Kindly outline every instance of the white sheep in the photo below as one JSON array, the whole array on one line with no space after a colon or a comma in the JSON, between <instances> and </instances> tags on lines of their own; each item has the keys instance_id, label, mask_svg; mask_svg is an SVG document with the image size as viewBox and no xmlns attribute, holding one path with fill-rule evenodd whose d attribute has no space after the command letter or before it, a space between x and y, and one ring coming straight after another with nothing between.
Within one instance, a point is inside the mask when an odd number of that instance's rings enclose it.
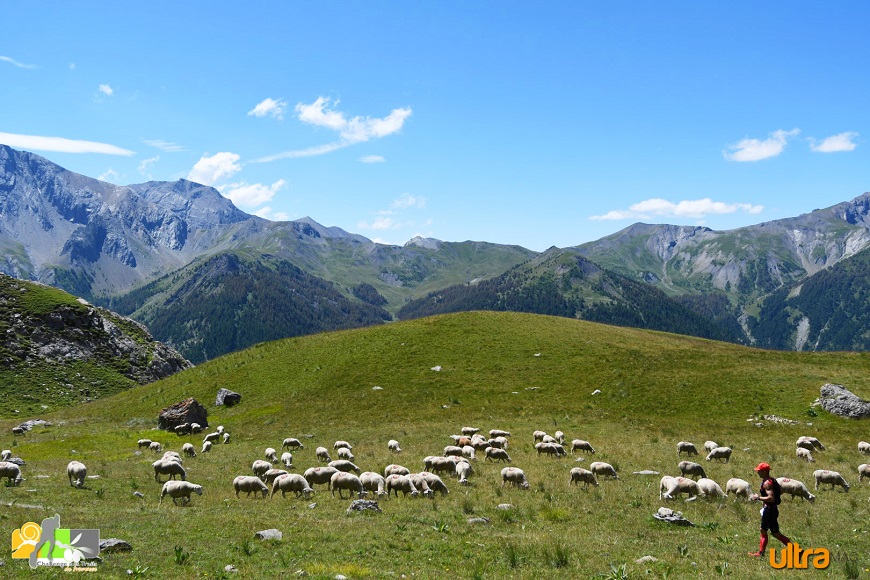
<instances>
[{"instance_id":1,"label":"white sheep","mask_svg":"<svg viewBox=\"0 0 870 580\"><path fill-rule=\"evenodd\" d=\"M152 442L152 440L148 439L139 439L137 443L138 443L138 448L144 448L142 447L148 448Z\"/></svg>"},{"instance_id":2,"label":"white sheep","mask_svg":"<svg viewBox=\"0 0 870 580\"><path fill-rule=\"evenodd\" d=\"M685 452L688 456L698 455L698 451L693 443L686 441L681 441L677 443L678 456Z\"/></svg>"},{"instance_id":3,"label":"white sheep","mask_svg":"<svg viewBox=\"0 0 870 580\"><path fill-rule=\"evenodd\" d=\"M180 454L176 452L172 451L166 451L163 456L162 459L169 461L175 461L176 463L183 464L183 461Z\"/></svg>"},{"instance_id":4,"label":"white sheep","mask_svg":"<svg viewBox=\"0 0 870 580\"><path fill-rule=\"evenodd\" d=\"M422 477L433 494L436 492L444 496L448 495L449 491L446 485L438 475L426 471L416 474L421 477Z\"/></svg>"},{"instance_id":5,"label":"white sheep","mask_svg":"<svg viewBox=\"0 0 870 580\"><path fill-rule=\"evenodd\" d=\"M568 456L563 446L557 443L546 443L542 442L535 445L536 450L538 455L544 454L556 457Z\"/></svg>"},{"instance_id":6,"label":"white sheep","mask_svg":"<svg viewBox=\"0 0 870 580\"><path fill-rule=\"evenodd\" d=\"M842 475L837 472L828 470L816 470L813 474L815 481L815 490L818 490L820 484L831 484L831 489L838 485L842 487L845 493L849 491L850 485L845 480Z\"/></svg>"},{"instance_id":7,"label":"white sheep","mask_svg":"<svg viewBox=\"0 0 870 580\"><path fill-rule=\"evenodd\" d=\"M286 470L273 468L265 472L262 478L264 482L268 485L272 485L275 479L280 476L288 473Z\"/></svg>"},{"instance_id":8,"label":"white sheep","mask_svg":"<svg viewBox=\"0 0 870 580\"><path fill-rule=\"evenodd\" d=\"M556 442L560 444L560 445L564 445L565 437L564 433L560 430L557 430L554 435Z\"/></svg>"},{"instance_id":9,"label":"white sheep","mask_svg":"<svg viewBox=\"0 0 870 580\"><path fill-rule=\"evenodd\" d=\"M212 446L212 442L210 441L204 441L202 446L201 453L207 453L211 451Z\"/></svg>"},{"instance_id":10,"label":"white sheep","mask_svg":"<svg viewBox=\"0 0 870 580\"><path fill-rule=\"evenodd\" d=\"M292 449L304 449L304 445L296 438L284 438L282 445L282 449L288 447Z\"/></svg>"},{"instance_id":11,"label":"white sheep","mask_svg":"<svg viewBox=\"0 0 870 580\"><path fill-rule=\"evenodd\" d=\"M182 507L191 501L191 493L195 493L202 496L202 486L185 481L168 481L164 483L161 491L159 503L162 503L164 496L168 495L173 499L173 503L178 506L177 499L182 497Z\"/></svg>"},{"instance_id":12,"label":"white sheep","mask_svg":"<svg viewBox=\"0 0 870 580\"><path fill-rule=\"evenodd\" d=\"M571 446L571 454L574 455L574 451L579 450L583 451L587 451L591 454L595 454L595 450L588 441L583 440L579 439L573 439Z\"/></svg>"},{"instance_id":13,"label":"white sheep","mask_svg":"<svg viewBox=\"0 0 870 580\"><path fill-rule=\"evenodd\" d=\"M154 471L155 482L162 483L159 477L161 475L169 475L170 479L174 479L178 476L180 476L182 480L186 480L186 472L181 464L175 461L161 459L156 461L152 464Z\"/></svg>"},{"instance_id":14,"label":"white sheep","mask_svg":"<svg viewBox=\"0 0 870 580\"><path fill-rule=\"evenodd\" d=\"M461 430L461 434L471 436L480 432L480 429L475 427L462 427Z\"/></svg>"},{"instance_id":15,"label":"white sheep","mask_svg":"<svg viewBox=\"0 0 870 580\"><path fill-rule=\"evenodd\" d=\"M462 447L462 456L468 459L472 460L476 460L476 452L473 446L467 445Z\"/></svg>"},{"instance_id":16,"label":"white sheep","mask_svg":"<svg viewBox=\"0 0 870 580\"><path fill-rule=\"evenodd\" d=\"M385 478L377 473L368 471L360 474L359 478L364 488L376 497L381 497L388 496L386 489L386 483Z\"/></svg>"},{"instance_id":17,"label":"white sheep","mask_svg":"<svg viewBox=\"0 0 870 580\"><path fill-rule=\"evenodd\" d=\"M270 463L274 464L278 463L278 459L276 449L269 447L267 447L264 452L264 455Z\"/></svg>"},{"instance_id":18,"label":"white sheep","mask_svg":"<svg viewBox=\"0 0 870 580\"><path fill-rule=\"evenodd\" d=\"M547 434L542 438L542 443L558 443L558 442L555 437Z\"/></svg>"},{"instance_id":19,"label":"white sheep","mask_svg":"<svg viewBox=\"0 0 870 580\"><path fill-rule=\"evenodd\" d=\"M196 423L191 423L190 428L191 426L191 433L196 434L201 433L203 429L203 428L200 424Z\"/></svg>"},{"instance_id":20,"label":"white sheep","mask_svg":"<svg viewBox=\"0 0 870 580\"><path fill-rule=\"evenodd\" d=\"M174 428L174 432L179 436L186 435L191 433L191 428L189 423L185 423L178 425Z\"/></svg>"},{"instance_id":21,"label":"white sheep","mask_svg":"<svg viewBox=\"0 0 870 580\"><path fill-rule=\"evenodd\" d=\"M503 436L498 436L492 440L497 444L491 446L495 446L507 450L509 446L509 442L507 438Z\"/></svg>"},{"instance_id":22,"label":"white sheep","mask_svg":"<svg viewBox=\"0 0 870 580\"><path fill-rule=\"evenodd\" d=\"M451 445L445 447L443 453L444 456L462 456L462 447Z\"/></svg>"},{"instance_id":23,"label":"white sheep","mask_svg":"<svg viewBox=\"0 0 870 580\"><path fill-rule=\"evenodd\" d=\"M222 443L225 444L229 444L230 440L230 433L226 432L225 431L222 435Z\"/></svg>"},{"instance_id":24,"label":"white sheep","mask_svg":"<svg viewBox=\"0 0 870 580\"><path fill-rule=\"evenodd\" d=\"M489 434L490 438L501 437L509 437L511 436L510 432L498 429L493 429L488 432L490 433Z\"/></svg>"},{"instance_id":25,"label":"white sheep","mask_svg":"<svg viewBox=\"0 0 870 580\"><path fill-rule=\"evenodd\" d=\"M748 481L738 478L730 478L726 483L726 487L725 492L729 495L733 493L737 496L741 496L748 500L753 495L751 485Z\"/></svg>"},{"instance_id":26,"label":"white sheep","mask_svg":"<svg viewBox=\"0 0 870 580\"><path fill-rule=\"evenodd\" d=\"M333 448L335 450L337 450L341 448L345 448L349 450L353 448L351 444L349 442L341 440L338 440L334 443Z\"/></svg>"},{"instance_id":27,"label":"white sheep","mask_svg":"<svg viewBox=\"0 0 870 580\"><path fill-rule=\"evenodd\" d=\"M85 479L87 475L87 469L85 465L78 461L72 461L68 464L67 471L70 485L80 489L84 486Z\"/></svg>"},{"instance_id":28,"label":"white sheep","mask_svg":"<svg viewBox=\"0 0 870 580\"><path fill-rule=\"evenodd\" d=\"M529 489L530 485L525 474L521 469L514 467L506 467L501 470L502 482L502 488L508 483L522 489Z\"/></svg>"},{"instance_id":29,"label":"white sheep","mask_svg":"<svg viewBox=\"0 0 870 580\"><path fill-rule=\"evenodd\" d=\"M861 484L866 476L870 480L870 464L862 464L858 466L859 482Z\"/></svg>"},{"instance_id":30,"label":"white sheep","mask_svg":"<svg viewBox=\"0 0 870 580\"><path fill-rule=\"evenodd\" d=\"M403 452L398 441L393 439L391 439L390 441L389 439L387 446L389 451L393 452L394 453L399 453Z\"/></svg>"},{"instance_id":31,"label":"white sheep","mask_svg":"<svg viewBox=\"0 0 870 580\"><path fill-rule=\"evenodd\" d=\"M455 472L456 463L452 457L428 456L424 458L423 464L426 470L438 473L445 472Z\"/></svg>"},{"instance_id":32,"label":"white sheep","mask_svg":"<svg viewBox=\"0 0 870 580\"><path fill-rule=\"evenodd\" d=\"M301 496L307 499L314 493L307 480L302 475L289 473L276 477L272 484L270 499L274 496L277 491L281 491L282 497L286 497L286 492L294 492L297 498Z\"/></svg>"},{"instance_id":33,"label":"white sheep","mask_svg":"<svg viewBox=\"0 0 870 580\"><path fill-rule=\"evenodd\" d=\"M486 449L485 455L487 456L484 459L511 463L511 458L505 450L497 448L490 447Z\"/></svg>"},{"instance_id":34,"label":"white sheep","mask_svg":"<svg viewBox=\"0 0 870 580\"><path fill-rule=\"evenodd\" d=\"M490 447L489 442L485 439L477 439L473 440L471 446L477 451L484 452Z\"/></svg>"},{"instance_id":35,"label":"white sheep","mask_svg":"<svg viewBox=\"0 0 870 580\"><path fill-rule=\"evenodd\" d=\"M328 466L332 467L342 472L350 472L352 471L358 474L361 474L361 469L356 465L352 462L348 460L340 460L335 460L328 463Z\"/></svg>"},{"instance_id":36,"label":"white sheep","mask_svg":"<svg viewBox=\"0 0 870 580\"><path fill-rule=\"evenodd\" d=\"M604 462L593 462L589 465L589 469L594 473L599 476L607 476L619 480L617 473L614 467L608 463Z\"/></svg>"},{"instance_id":37,"label":"white sheep","mask_svg":"<svg viewBox=\"0 0 870 580\"><path fill-rule=\"evenodd\" d=\"M684 493L690 496L695 497L701 494L697 481L682 477L663 476L660 482L660 499L675 499L676 496Z\"/></svg>"},{"instance_id":38,"label":"white sheep","mask_svg":"<svg viewBox=\"0 0 870 580\"><path fill-rule=\"evenodd\" d=\"M0 463L0 479L4 478L8 478L10 485L14 486L18 486L23 480L19 466L14 463L4 461Z\"/></svg>"},{"instance_id":39,"label":"white sheep","mask_svg":"<svg viewBox=\"0 0 870 580\"><path fill-rule=\"evenodd\" d=\"M267 471L272 468L272 464L270 462L258 459L253 462L252 466L252 470L255 475L262 479Z\"/></svg>"},{"instance_id":40,"label":"white sheep","mask_svg":"<svg viewBox=\"0 0 870 580\"><path fill-rule=\"evenodd\" d=\"M290 452L283 452L281 456L281 462L287 469L292 468L293 457Z\"/></svg>"},{"instance_id":41,"label":"white sheep","mask_svg":"<svg viewBox=\"0 0 870 580\"><path fill-rule=\"evenodd\" d=\"M859 441L858 444L858 449L859 453L866 455L870 455L870 442L864 441Z\"/></svg>"},{"instance_id":42,"label":"white sheep","mask_svg":"<svg viewBox=\"0 0 870 580\"><path fill-rule=\"evenodd\" d=\"M328 462L332 460L327 449L321 446L322 447L317 447L315 451L315 455L317 459L323 462Z\"/></svg>"},{"instance_id":43,"label":"white sheep","mask_svg":"<svg viewBox=\"0 0 870 580\"><path fill-rule=\"evenodd\" d=\"M303 475L303 476L312 488L314 484L327 484L329 490L331 486L331 476L339 471L333 467L325 466L323 467L312 467L306 470Z\"/></svg>"},{"instance_id":44,"label":"white sheep","mask_svg":"<svg viewBox=\"0 0 870 580\"><path fill-rule=\"evenodd\" d=\"M3 450L0 454L0 461L7 461L12 458L12 454L11 450Z\"/></svg>"},{"instance_id":45,"label":"white sheep","mask_svg":"<svg viewBox=\"0 0 870 580\"><path fill-rule=\"evenodd\" d=\"M253 476L237 476L233 481L233 485L237 499L240 492L246 492L248 497L253 491L255 499L258 493L262 493L262 497L265 498L269 490L264 482L259 477Z\"/></svg>"},{"instance_id":46,"label":"white sheep","mask_svg":"<svg viewBox=\"0 0 870 580\"><path fill-rule=\"evenodd\" d=\"M591 484L598 488L599 484L596 476L593 472L580 467L575 467L570 470L569 484L579 485L580 482L584 483L584 489L588 489L588 485Z\"/></svg>"},{"instance_id":47,"label":"white sheep","mask_svg":"<svg viewBox=\"0 0 870 580\"><path fill-rule=\"evenodd\" d=\"M536 443L542 441L544 436L548 435L545 431L539 430L535 430L533 433L533 438Z\"/></svg>"},{"instance_id":48,"label":"white sheep","mask_svg":"<svg viewBox=\"0 0 870 580\"><path fill-rule=\"evenodd\" d=\"M714 480L707 478L700 478L697 482L701 495L706 498L719 497L727 497L727 495Z\"/></svg>"},{"instance_id":49,"label":"white sheep","mask_svg":"<svg viewBox=\"0 0 870 580\"><path fill-rule=\"evenodd\" d=\"M795 444L799 447L803 447L809 449L810 451L817 450L825 450L825 446L817 438L809 436L800 436Z\"/></svg>"},{"instance_id":50,"label":"white sheep","mask_svg":"<svg viewBox=\"0 0 870 580\"><path fill-rule=\"evenodd\" d=\"M398 498L398 492L402 491L405 497L409 494L414 498L418 497L419 493L413 483L410 477L410 474L402 475L395 473L385 477L387 495L392 491Z\"/></svg>"},{"instance_id":51,"label":"white sheep","mask_svg":"<svg viewBox=\"0 0 870 580\"><path fill-rule=\"evenodd\" d=\"M689 461L681 461L678 465L682 476L689 476L693 479L696 477L703 478L707 477L703 467L697 463Z\"/></svg>"},{"instance_id":52,"label":"white sheep","mask_svg":"<svg viewBox=\"0 0 870 580\"><path fill-rule=\"evenodd\" d=\"M384 476L385 478L392 474L405 475L410 475L410 470L406 467L396 464L391 464L386 466L384 472Z\"/></svg>"},{"instance_id":53,"label":"white sheep","mask_svg":"<svg viewBox=\"0 0 870 580\"><path fill-rule=\"evenodd\" d=\"M216 429L217 433L222 434L224 431L224 427L221 425L219 425Z\"/></svg>"},{"instance_id":54,"label":"white sheep","mask_svg":"<svg viewBox=\"0 0 870 580\"><path fill-rule=\"evenodd\" d=\"M457 477L460 485L468 485L468 476L474 473L474 471L470 463L464 462L460 462L456 464L455 471Z\"/></svg>"},{"instance_id":55,"label":"white sheep","mask_svg":"<svg viewBox=\"0 0 870 580\"><path fill-rule=\"evenodd\" d=\"M213 432L206 435L203 440L205 442L211 442L214 444L219 444L221 437L221 433L217 432Z\"/></svg>"},{"instance_id":56,"label":"white sheep","mask_svg":"<svg viewBox=\"0 0 870 580\"><path fill-rule=\"evenodd\" d=\"M158 453L162 451L162 446L159 442L153 441L148 446L149 450L153 451L156 453Z\"/></svg>"},{"instance_id":57,"label":"white sheep","mask_svg":"<svg viewBox=\"0 0 870 580\"><path fill-rule=\"evenodd\" d=\"M197 455L193 446L191 443L188 442L183 444L182 448L182 452L189 457L196 457L196 454Z\"/></svg>"},{"instance_id":58,"label":"white sheep","mask_svg":"<svg viewBox=\"0 0 870 580\"><path fill-rule=\"evenodd\" d=\"M707 462L713 459L719 460L724 459L726 464L729 462L732 451L731 447L715 447L710 451L706 457Z\"/></svg>"},{"instance_id":59,"label":"white sheep","mask_svg":"<svg viewBox=\"0 0 870 580\"><path fill-rule=\"evenodd\" d=\"M787 493L791 495L793 499L798 496L810 502L814 502L816 496L811 493L802 481L781 477L776 479L780 486L780 491L781 495Z\"/></svg>"},{"instance_id":60,"label":"white sheep","mask_svg":"<svg viewBox=\"0 0 870 580\"><path fill-rule=\"evenodd\" d=\"M711 451L719 446L716 442L707 440L704 444L704 447L705 451L709 453Z\"/></svg>"},{"instance_id":61,"label":"white sheep","mask_svg":"<svg viewBox=\"0 0 870 580\"><path fill-rule=\"evenodd\" d=\"M434 497L434 491L430 489L427 480L419 473L413 473L408 476L414 486L420 494L424 497Z\"/></svg>"},{"instance_id":62,"label":"white sheep","mask_svg":"<svg viewBox=\"0 0 870 580\"><path fill-rule=\"evenodd\" d=\"M356 458L349 449L345 448L339 448L337 451L337 455L339 459L343 459L348 461L352 461Z\"/></svg>"},{"instance_id":63,"label":"white sheep","mask_svg":"<svg viewBox=\"0 0 870 580\"><path fill-rule=\"evenodd\" d=\"M802 447L796 447L796 455L799 459L803 459L808 462L813 462L815 461L809 449Z\"/></svg>"}]
</instances>

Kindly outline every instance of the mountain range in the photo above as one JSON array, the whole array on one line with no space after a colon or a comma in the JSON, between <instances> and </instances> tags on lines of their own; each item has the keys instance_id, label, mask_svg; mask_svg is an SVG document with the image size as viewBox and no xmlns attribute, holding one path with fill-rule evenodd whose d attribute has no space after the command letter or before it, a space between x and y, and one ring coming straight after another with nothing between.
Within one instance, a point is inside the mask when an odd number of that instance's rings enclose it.
<instances>
[{"instance_id":1,"label":"mountain range","mask_svg":"<svg viewBox=\"0 0 870 580\"><path fill-rule=\"evenodd\" d=\"M867 349L865 334L870 333L859 263L870 262L862 253L870 246L870 194L801 216L720 232L701 227L638 224L591 243L539 253L517 246L416 238L401 246L383 245L339 228L322 226L310 218L276 223L242 212L215 189L185 180L118 186L73 173L37 155L0 145L0 273L50 284L145 323L156 338L176 347L187 358L196 363L265 340L451 311L475 309L514 310L575 317L783 349ZM808 307L810 290L820 283L840 300L823 308ZM830 291L847 283L859 288L850 293Z\"/></svg>"}]
</instances>

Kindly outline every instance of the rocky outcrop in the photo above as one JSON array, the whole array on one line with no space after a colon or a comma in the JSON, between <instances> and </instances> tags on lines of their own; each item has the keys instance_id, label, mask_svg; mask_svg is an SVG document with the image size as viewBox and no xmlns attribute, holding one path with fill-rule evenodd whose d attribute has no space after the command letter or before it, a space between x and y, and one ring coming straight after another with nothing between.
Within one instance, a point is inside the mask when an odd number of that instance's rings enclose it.
<instances>
[{"instance_id":1,"label":"rocky outcrop","mask_svg":"<svg viewBox=\"0 0 870 580\"><path fill-rule=\"evenodd\" d=\"M163 409L160 413L158 419L158 428L174 432L176 427L183 424L197 423L204 428L208 427L207 417L208 413L206 409L192 397Z\"/></svg>"},{"instance_id":2,"label":"rocky outcrop","mask_svg":"<svg viewBox=\"0 0 870 580\"><path fill-rule=\"evenodd\" d=\"M821 387L819 402L823 409L834 415L855 419L861 419L870 418L870 401L863 400L847 389L843 385L827 384Z\"/></svg>"},{"instance_id":3,"label":"rocky outcrop","mask_svg":"<svg viewBox=\"0 0 870 580\"><path fill-rule=\"evenodd\" d=\"M241 401L242 395L226 388L221 388L216 395L215 406L233 406Z\"/></svg>"}]
</instances>

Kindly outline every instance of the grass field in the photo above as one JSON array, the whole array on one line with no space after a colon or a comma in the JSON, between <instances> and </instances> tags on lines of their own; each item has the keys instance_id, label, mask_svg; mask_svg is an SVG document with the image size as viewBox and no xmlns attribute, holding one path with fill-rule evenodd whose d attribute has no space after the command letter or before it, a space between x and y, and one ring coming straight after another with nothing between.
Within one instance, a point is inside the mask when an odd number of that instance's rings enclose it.
<instances>
[{"instance_id":1,"label":"grass field","mask_svg":"<svg viewBox=\"0 0 870 580\"><path fill-rule=\"evenodd\" d=\"M733 501L662 502L658 494L659 476L632 475L643 468L678 476L676 442L688 439L700 448L708 438L735 449L730 464L699 461L722 487L731 476L759 484L752 468L762 459L773 464L773 475L803 480L812 490L814 469L839 470L853 486L849 493L821 489L814 504L783 499L781 529L804 547L829 548L832 577L867 577L870 564L870 484L858 482L856 467L870 460L857 454L857 441L870 439L870 423L836 418L810 407L825 382L841 383L864 398L870 397L870 355L850 353L815 354L763 351L679 336L599 325L574 320L510 313L467 313L268 343L226 356L165 380L43 417L54 423L21 437L1 436L0 445L26 460L21 487L0 487L0 502L13 506L1 512L0 536L7 538L24 523L60 514L62 528L99 528L101 536L124 538L134 546L132 553L104 554L100 575L152 577L233 577L223 567L235 565L241 577L271 578L303 571L311 578L415 577L420 578L692 577L775 578L788 573L746 556L758 547L758 504ZM379 473L391 462L419 471L425 455L438 455L463 425L510 430L512 464L526 471L532 489L501 488L500 466L478 459L470 488L445 479L451 491L446 497L381 501L382 514L345 514L350 501L334 498L323 486L311 500L235 498L231 482L286 437L299 437L307 447L294 455L297 473L315 464L314 447L343 439L353 442L356 465ZM158 503L159 489L152 472L153 453L137 454L137 438L155 439L177 452L187 440L201 448L201 436L180 437L153 429L159 410L190 395L208 407L212 429L220 423L232 434L231 443L184 461L189 480L205 487L188 508ZM537 428L591 441L598 453L583 460L537 457L531 434ZM587 491L568 484L569 469L596 460L611 462L622 477ZM810 465L795 457L795 440L801 435L816 435L827 447ZM93 476L82 491L69 487L64 468L72 458L85 462ZM651 517L663 504L680 511L697 526L676 528ZM220 386L242 393L242 403L230 409L212 406ZM27 563L6 554L2 574L28 575ZM253 533L270 527L284 531L281 542L253 540ZM765 413L796 420L800 425L787 425L749 419ZM405 452L391 456L385 443L398 439ZM659 561L640 565L634 561L649 554ZM468 524L472 517L490 518L489 524ZM0 433L8 434L16 422L4 421ZM43 576L63 576L64 572L41 570Z\"/></svg>"}]
</instances>

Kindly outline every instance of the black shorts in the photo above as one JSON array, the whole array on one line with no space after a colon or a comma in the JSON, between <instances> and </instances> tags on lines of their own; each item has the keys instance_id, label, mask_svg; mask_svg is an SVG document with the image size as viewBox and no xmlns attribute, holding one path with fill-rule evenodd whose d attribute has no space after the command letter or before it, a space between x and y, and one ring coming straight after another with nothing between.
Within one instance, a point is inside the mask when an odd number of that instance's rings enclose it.
<instances>
[{"instance_id":1,"label":"black shorts","mask_svg":"<svg viewBox=\"0 0 870 580\"><path fill-rule=\"evenodd\" d=\"M766 531L768 530L774 534L779 533L778 514L778 508L774 505L765 505L762 512L761 523L761 530Z\"/></svg>"}]
</instances>

